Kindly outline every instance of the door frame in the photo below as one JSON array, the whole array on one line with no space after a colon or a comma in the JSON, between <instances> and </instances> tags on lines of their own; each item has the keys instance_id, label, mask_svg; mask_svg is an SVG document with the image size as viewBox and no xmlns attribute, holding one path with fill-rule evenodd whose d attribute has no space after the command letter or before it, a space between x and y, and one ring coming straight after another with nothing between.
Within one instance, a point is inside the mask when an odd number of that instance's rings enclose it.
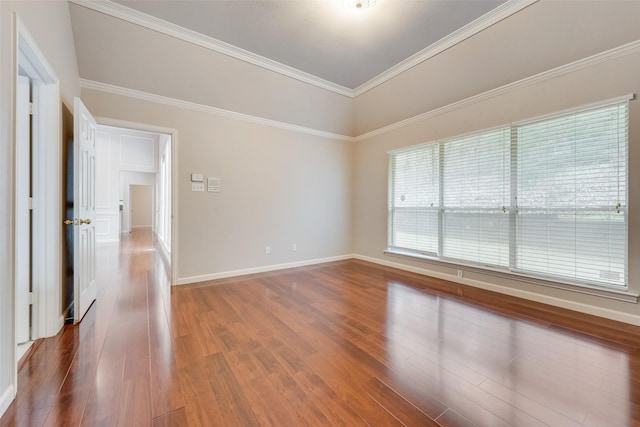
<instances>
[{"instance_id":1,"label":"door frame","mask_svg":"<svg viewBox=\"0 0 640 427\"><path fill-rule=\"evenodd\" d=\"M64 323L60 301L61 289L61 279L60 252L62 237L62 222L61 203L62 197L61 164L62 130L60 85L58 77L18 16L14 13L15 21L15 51L16 66L14 70L14 106L18 71L18 67L22 68L32 80L34 107L32 122L32 181L34 201L32 239L33 244L32 257L32 282L33 304L32 335L34 339L56 335ZM15 116L12 140L15 145Z\"/></svg>"},{"instance_id":2,"label":"door frame","mask_svg":"<svg viewBox=\"0 0 640 427\"><path fill-rule=\"evenodd\" d=\"M32 96L34 107L32 119L32 164L31 168L33 205L32 220L32 292L33 296L32 315L32 339L52 336L58 333L64 323L60 301L61 283L60 251L62 238L61 205L62 190L61 179L61 152L62 130L60 85L58 77L47 61L16 12L13 13L12 79L10 140L13 145L13 155L12 164L15 171L16 125L16 113L15 109L19 67L32 79ZM15 322L15 312L16 296L14 275L12 273L12 322L13 370L10 381L17 391L17 352ZM16 242L15 227L12 227L12 266L14 265L16 254ZM11 212L15 211L15 182L12 191Z\"/></svg>"},{"instance_id":3,"label":"door frame","mask_svg":"<svg viewBox=\"0 0 640 427\"><path fill-rule=\"evenodd\" d=\"M171 243L170 266L171 270L170 277L170 284L173 285L177 284L178 261L178 235L177 231L178 217L178 167L178 130L173 128L167 128L158 126L135 122L98 116L94 116L98 125L116 127L155 133L159 133L166 134L171 136L171 170L170 174L171 180L171 200L170 204L171 208Z\"/></svg>"}]
</instances>

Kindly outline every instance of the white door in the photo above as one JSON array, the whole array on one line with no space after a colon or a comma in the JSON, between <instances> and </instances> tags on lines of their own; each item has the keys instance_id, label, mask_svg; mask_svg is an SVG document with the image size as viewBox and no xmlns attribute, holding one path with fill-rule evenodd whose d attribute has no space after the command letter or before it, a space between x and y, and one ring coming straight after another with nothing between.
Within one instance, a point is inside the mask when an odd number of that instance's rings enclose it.
<instances>
[{"instance_id":1,"label":"white door","mask_svg":"<svg viewBox=\"0 0 640 427\"><path fill-rule=\"evenodd\" d=\"M15 265L16 301L16 343L21 344L30 341L30 319L29 298L31 279L31 213L30 209L31 183L31 136L30 113L30 81L28 77L18 76L16 108L16 151L15 155L16 169L16 209L15 213L16 241Z\"/></svg>"},{"instance_id":2,"label":"white door","mask_svg":"<svg viewBox=\"0 0 640 427\"><path fill-rule=\"evenodd\" d=\"M74 165L73 170L74 208L74 322L79 323L95 299L97 294L95 274L96 257L95 246L95 180L96 154L95 137L96 121L78 97L74 99Z\"/></svg>"}]
</instances>

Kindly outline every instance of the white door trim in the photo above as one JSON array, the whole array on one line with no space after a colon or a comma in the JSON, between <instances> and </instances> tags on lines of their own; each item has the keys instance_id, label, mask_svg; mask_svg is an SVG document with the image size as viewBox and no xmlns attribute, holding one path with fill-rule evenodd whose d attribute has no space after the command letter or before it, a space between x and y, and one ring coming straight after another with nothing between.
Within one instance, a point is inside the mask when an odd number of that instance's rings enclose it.
<instances>
[{"instance_id":1,"label":"white door trim","mask_svg":"<svg viewBox=\"0 0 640 427\"><path fill-rule=\"evenodd\" d=\"M62 186L61 181L61 113L59 80L19 17L15 13L16 44L17 62L27 73L32 80L34 105L33 118L33 140L32 169L34 205L33 214L33 272L32 285L34 294L33 327L32 333L34 338L53 336L60 330L64 322L61 312L61 278L60 255L62 226L61 215ZM17 81L17 68L14 85Z\"/></svg>"},{"instance_id":2,"label":"white door trim","mask_svg":"<svg viewBox=\"0 0 640 427\"><path fill-rule=\"evenodd\" d=\"M11 94L11 122L9 138L12 156L11 163L15 174L16 114L15 109L19 66L32 80L34 105L33 119L32 172L34 207L32 217L33 222L32 237L33 244L32 259L32 278L33 302L32 339L56 335L64 323L61 313L61 280L60 251L62 238L61 217L61 141L62 137L60 84L58 78L15 11L12 16L13 28ZM10 276L13 301L10 305L12 358L11 363L12 368L9 393L3 391L0 402L0 413L4 412L5 407L15 396L17 388L17 352L15 328L15 276L12 270ZM11 250L9 265L15 260L15 227L12 227L10 240ZM11 201L8 210L13 213L15 209L15 188L11 188Z\"/></svg>"},{"instance_id":3,"label":"white door trim","mask_svg":"<svg viewBox=\"0 0 640 427\"><path fill-rule=\"evenodd\" d=\"M178 130L173 128L168 128L152 125L110 118L95 116L98 125L117 127L171 135L171 254L170 258L171 268L171 275L170 280L172 285L177 284L178 264L178 235L177 231L178 217Z\"/></svg>"}]
</instances>

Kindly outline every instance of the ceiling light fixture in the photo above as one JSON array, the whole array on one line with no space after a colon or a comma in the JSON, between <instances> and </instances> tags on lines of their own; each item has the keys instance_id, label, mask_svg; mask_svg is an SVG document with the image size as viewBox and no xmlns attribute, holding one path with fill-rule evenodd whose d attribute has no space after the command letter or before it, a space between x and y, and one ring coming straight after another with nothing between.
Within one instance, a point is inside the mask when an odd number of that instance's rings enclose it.
<instances>
[{"instance_id":1,"label":"ceiling light fixture","mask_svg":"<svg viewBox=\"0 0 640 427\"><path fill-rule=\"evenodd\" d=\"M343 0L344 5L348 10L353 11L362 12L374 6L377 0Z\"/></svg>"}]
</instances>

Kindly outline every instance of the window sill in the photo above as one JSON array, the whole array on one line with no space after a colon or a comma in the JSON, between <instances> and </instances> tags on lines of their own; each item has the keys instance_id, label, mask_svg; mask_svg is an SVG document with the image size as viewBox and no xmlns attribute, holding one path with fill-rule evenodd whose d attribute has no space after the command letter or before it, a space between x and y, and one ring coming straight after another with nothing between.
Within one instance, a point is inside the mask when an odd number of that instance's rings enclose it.
<instances>
[{"instance_id":1,"label":"window sill","mask_svg":"<svg viewBox=\"0 0 640 427\"><path fill-rule=\"evenodd\" d=\"M638 303L640 296L637 294L622 290L611 289L595 286L570 284L552 280L539 278L516 273L497 270L490 267L483 268L476 266L455 262L448 261L424 255L393 249L387 249L383 253L388 256L423 262L458 269L467 272L471 272L496 277L508 279L530 284L579 293L631 303Z\"/></svg>"}]
</instances>

